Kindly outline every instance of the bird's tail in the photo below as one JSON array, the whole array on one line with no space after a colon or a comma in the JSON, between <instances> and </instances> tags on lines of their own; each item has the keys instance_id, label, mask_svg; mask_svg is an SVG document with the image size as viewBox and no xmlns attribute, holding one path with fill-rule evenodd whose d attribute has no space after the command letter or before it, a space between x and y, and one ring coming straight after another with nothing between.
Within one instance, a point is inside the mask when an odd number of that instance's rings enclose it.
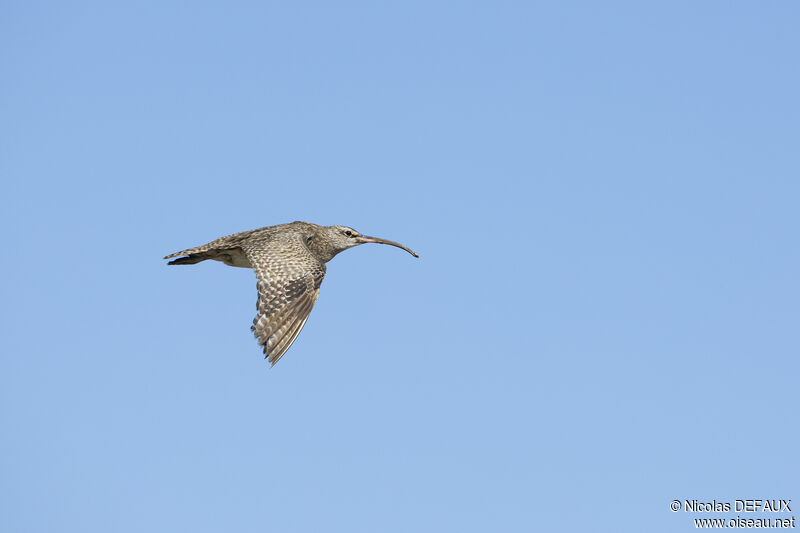
<instances>
[{"instance_id":1,"label":"bird's tail","mask_svg":"<svg viewBox=\"0 0 800 533\"><path fill-rule=\"evenodd\" d=\"M187 256L178 258L168 262L168 265L186 265L195 264L204 260L209 259L208 255L204 253L197 254L191 254Z\"/></svg>"}]
</instances>

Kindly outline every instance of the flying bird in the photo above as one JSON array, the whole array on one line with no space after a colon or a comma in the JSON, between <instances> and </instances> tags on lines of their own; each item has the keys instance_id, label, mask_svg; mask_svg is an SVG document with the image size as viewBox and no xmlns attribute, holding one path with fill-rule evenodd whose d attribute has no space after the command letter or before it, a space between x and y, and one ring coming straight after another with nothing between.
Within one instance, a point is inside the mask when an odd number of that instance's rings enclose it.
<instances>
[{"instance_id":1,"label":"flying bird","mask_svg":"<svg viewBox=\"0 0 800 533\"><path fill-rule=\"evenodd\" d=\"M338 225L322 226L306 222L296 221L291 223L265 227L221 237L204 245L167 255L164 259L176 258L168 265L190 265L209 259L220 261L230 266L254 269L257 280L257 312L251 328L269 363L274 366L296 339L306 322L313 306L317 299L328 261L344 250L365 243L387 244L403 249L415 257L420 257L406 246L389 240L362 235L352 228Z\"/></svg>"}]
</instances>

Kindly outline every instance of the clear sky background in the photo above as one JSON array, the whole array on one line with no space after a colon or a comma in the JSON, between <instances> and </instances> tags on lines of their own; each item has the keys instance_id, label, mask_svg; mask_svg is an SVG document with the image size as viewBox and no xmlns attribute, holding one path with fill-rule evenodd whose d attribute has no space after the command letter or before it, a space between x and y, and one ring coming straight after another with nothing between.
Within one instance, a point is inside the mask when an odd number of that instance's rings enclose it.
<instances>
[{"instance_id":1,"label":"clear sky background","mask_svg":"<svg viewBox=\"0 0 800 533\"><path fill-rule=\"evenodd\" d=\"M690 531L692 514L668 510L672 499L793 498L799 508L800 200L800 8L796 2L690 1L658 2L18 2L0 7L0 163L3 235L0 400L0 530L7 532L127 532ZM168 268L161 256L231 233L295 220L344 225L406 244L421 254L418 260L395 248L367 244L334 258L306 328L280 363L270 370L249 331L257 297L253 272L213 263Z\"/></svg>"}]
</instances>

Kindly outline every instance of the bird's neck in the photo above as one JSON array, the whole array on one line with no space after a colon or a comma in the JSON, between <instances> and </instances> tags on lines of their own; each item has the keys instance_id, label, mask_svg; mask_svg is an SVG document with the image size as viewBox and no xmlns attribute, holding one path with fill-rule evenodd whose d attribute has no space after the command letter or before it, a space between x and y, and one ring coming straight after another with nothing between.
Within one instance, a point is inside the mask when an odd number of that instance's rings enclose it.
<instances>
[{"instance_id":1,"label":"bird's neck","mask_svg":"<svg viewBox=\"0 0 800 533\"><path fill-rule=\"evenodd\" d=\"M317 234L313 235L311 239L307 244L308 247L312 254L321 261L326 263L341 251L340 249L335 249L331 246L329 241L324 238L326 237L318 232Z\"/></svg>"}]
</instances>

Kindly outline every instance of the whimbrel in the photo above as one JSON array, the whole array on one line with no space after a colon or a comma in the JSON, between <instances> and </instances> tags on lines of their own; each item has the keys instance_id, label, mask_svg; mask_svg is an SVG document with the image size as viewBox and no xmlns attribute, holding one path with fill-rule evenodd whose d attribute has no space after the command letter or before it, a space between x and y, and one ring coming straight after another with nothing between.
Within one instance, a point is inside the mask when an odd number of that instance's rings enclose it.
<instances>
[{"instance_id":1,"label":"whimbrel","mask_svg":"<svg viewBox=\"0 0 800 533\"><path fill-rule=\"evenodd\" d=\"M322 226L306 222L298 221L287 224L265 227L221 237L207 244L168 255L164 259L179 257L167 264L172 265L188 265L211 259L236 267L253 268L257 278L257 313L251 328L269 363L274 366L296 339L307 320L312 308L318 297L321 283L326 271L326 263L343 250L365 243L380 243L398 247L417 257L416 253L404 245L384 239L362 235L352 228L338 225Z\"/></svg>"}]
</instances>

